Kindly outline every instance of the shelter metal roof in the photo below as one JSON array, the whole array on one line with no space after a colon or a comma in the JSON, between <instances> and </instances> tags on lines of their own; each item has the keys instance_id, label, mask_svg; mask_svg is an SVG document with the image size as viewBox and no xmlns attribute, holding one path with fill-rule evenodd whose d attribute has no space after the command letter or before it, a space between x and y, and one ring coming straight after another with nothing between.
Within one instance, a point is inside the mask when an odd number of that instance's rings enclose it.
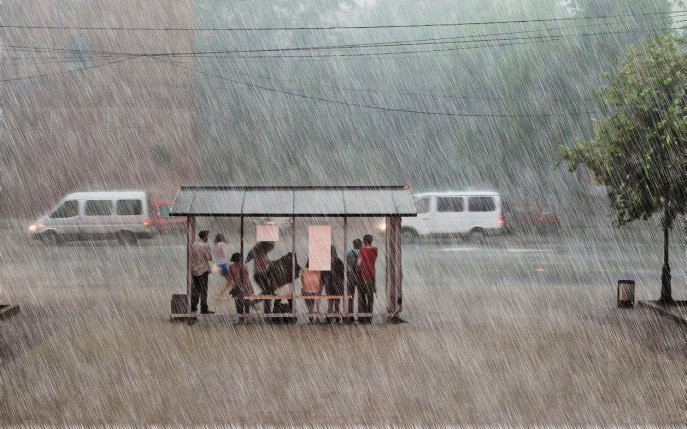
<instances>
[{"instance_id":1,"label":"shelter metal roof","mask_svg":"<svg viewBox=\"0 0 687 429\"><path fill-rule=\"evenodd\" d=\"M409 188L405 186L314 186L307 187L289 186L238 187L229 186L187 186L180 188L169 215L180 216L218 216L237 217L241 216L300 217L341 217L416 216L416 211Z\"/></svg>"}]
</instances>

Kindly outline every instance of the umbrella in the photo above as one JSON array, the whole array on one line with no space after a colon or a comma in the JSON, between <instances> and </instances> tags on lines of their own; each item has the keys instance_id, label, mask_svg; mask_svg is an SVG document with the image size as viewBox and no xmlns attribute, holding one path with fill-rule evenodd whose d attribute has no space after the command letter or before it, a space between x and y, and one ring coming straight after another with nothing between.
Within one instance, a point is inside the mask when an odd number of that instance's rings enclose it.
<instances>
[{"instance_id":1,"label":"umbrella","mask_svg":"<svg viewBox=\"0 0 687 429\"><path fill-rule=\"evenodd\" d=\"M258 255L264 255L268 253L274 249L274 243L267 241L260 241L249 251L245 262L249 262L253 259Z\"/></svg>"}]
</instances>

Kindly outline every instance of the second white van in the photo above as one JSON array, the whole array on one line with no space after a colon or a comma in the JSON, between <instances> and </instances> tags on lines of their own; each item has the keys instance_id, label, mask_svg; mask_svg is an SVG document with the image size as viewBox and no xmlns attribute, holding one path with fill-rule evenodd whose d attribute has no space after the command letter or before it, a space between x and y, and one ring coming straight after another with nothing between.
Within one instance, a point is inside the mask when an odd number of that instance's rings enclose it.
<instances>
[{"instance_id":1,"label":"second white van","mask_svg":"<svg viewBox=\"0 0 687 429\"><path fill-rule=\"evenodd\" d=\"M421 237L426 237L442 235L458 235L466 237L472 242L483 242L486 236L506 233L506 220L502 210L501 198L499 193L491 191L467 191L463 192L442 192L422 193L414 195L417 212L417 217L402 218L402 237L405 242L411 242Z\"/></svg>"}]
</instances>

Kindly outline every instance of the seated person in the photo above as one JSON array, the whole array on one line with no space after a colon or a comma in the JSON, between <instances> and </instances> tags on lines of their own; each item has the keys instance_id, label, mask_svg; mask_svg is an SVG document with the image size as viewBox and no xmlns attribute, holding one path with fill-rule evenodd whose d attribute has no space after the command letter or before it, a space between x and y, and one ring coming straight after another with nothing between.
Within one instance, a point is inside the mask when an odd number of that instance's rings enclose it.
<instances>
[{"instance_id":1,"label":"seated person","mask_svg":"<svg viewBox=\"0 0 687 429\"><path fill-rule=\"evenodd\" d=\"M321 295L321 280L320 271L309 270L309 259L306 263L305 267L302 271L300 275L302 287L301 292L303 296L317 296ZM316 303L317 300L313 299L305 299L306 305L308 309L308 313L313 314L313 310L317 304L317 311L319 314L319 302ZM311 323L315 320L311 315L309 319Z\"/></svg>"}]
</instances>

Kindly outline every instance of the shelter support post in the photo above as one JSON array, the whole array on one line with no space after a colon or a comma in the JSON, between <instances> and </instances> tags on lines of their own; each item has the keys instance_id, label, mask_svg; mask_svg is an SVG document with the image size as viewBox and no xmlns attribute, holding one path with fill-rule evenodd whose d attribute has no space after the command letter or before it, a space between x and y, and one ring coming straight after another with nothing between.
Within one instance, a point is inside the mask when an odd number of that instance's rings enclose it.
<instances>
[{"instance_id":1,"label":"shelter support post","mask_svg":"<svg viewBox=\"0 0 687 429\"><path fill-rule=\"evenodd\" d=\"M187 216L186 234L187 246L186 257L187 279L187 313L190 317L191 313L192 287L193 280L192 275L192 245L194 241L195 235L196 224L196 220L194 216Z\"/></svg>"},{"instance_id":2,"label":"shelter support post","mask_svg":"<svg viewBox=\"0 0 687 429\"><path fill-rule=\"evenodd\" d=\"M292 268L292 277L291 275L292 283L292 296L291 300L292 306L291 310L294 315L297 313L295 299L294 300L296 286L295 282L296 278L296 247L295 242L296 228L295 215L291 219L292 250L291 248L292 258L291 264Z\"/></svg>"},{"instance_id":3,"label":"shelter support post","mask_svg":"<svg viewBox=\"0 0 687 429\"><path fill-rule=\"evenodd\" d=\"M344 265L343 292L343 296L348 296L348 280L347 276L348 268L347 245L348 239L348 225L347 218L345 215L343 218L343 259ZM345 298L341 298L341 311L344 318L348 316L348 300Z\"/></svg>"},{"instance_id":4,"label":"shelter support post","mask_svg":"<svg viewBox=\"0 0 687 429\"><path fill-rule=\"evenodd\" d=\"M387 262L386 266L387 276L387 292L388 306L387 310L389 317L392 321L399 321L402 308L402 272L401 249L401 216L391 216L386 218L387 246Z\"/></svg>"},{"instance_id":5,"label":"shelter support post","mask_svg":"<svg viewBox=\"0 0 687 429\"><path fill-rule=\"evenodd\" d=\"M240 218L240 254L243 261L244 255L244 218L242 215ZM240 271L243 272L243 270Z\"/></svg>"}]
</instances>

